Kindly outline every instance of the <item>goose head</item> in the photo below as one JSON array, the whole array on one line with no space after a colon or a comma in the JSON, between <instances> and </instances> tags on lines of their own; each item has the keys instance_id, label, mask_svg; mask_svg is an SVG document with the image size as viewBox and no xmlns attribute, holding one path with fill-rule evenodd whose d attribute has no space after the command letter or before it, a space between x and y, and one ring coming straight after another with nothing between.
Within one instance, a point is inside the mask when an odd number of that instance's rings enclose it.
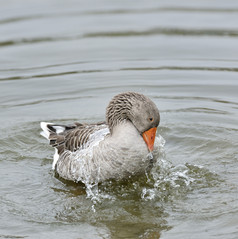
<instances>
[{"instance_id":1,"label":"goose head","mask_svg":"<svg viewBox=\"0 0 238 239\"><path fill-rule=\"evenodd\" d=\"M113 97L108 106L106 112L106 120L111 134L113 134L113 128L117 125L125 121L130 121L138 131L143 138L150 152L153 150L155 137L156 135L156 131L160 121L160 116L159 111L156 105L147 97L142 94L133 92L122 93L117 95Z\"/></svg>"}]
</instances>

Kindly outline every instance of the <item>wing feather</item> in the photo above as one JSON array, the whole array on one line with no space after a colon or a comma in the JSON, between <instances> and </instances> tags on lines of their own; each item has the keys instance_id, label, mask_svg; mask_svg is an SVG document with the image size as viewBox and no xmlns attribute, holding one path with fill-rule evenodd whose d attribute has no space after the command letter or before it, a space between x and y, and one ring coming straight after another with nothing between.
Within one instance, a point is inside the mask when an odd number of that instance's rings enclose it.
<instances>
[{"instance_id":1,"label":"wing feather","mask_svg":"<svg viewBox=\"0 0 238 239\"><path fill-rule=\"evenodd\" d=\"M49 132L49 136L48 138L52 147L57 148L58 152L59 156L60 155L67 150L73 152L81 148L87 147L87 143L89 139L91 134L92 134L98 130L105 128L107 128L107 126L105 122L101 122L97 124L86 124L76 123L73 125L68 126L64 125L48 124L46 124L48 132ZM60 133L57 133L58 130L60 126L60 129L64 129L64 131L60 130Z\"/></svg>"}]
</instances>

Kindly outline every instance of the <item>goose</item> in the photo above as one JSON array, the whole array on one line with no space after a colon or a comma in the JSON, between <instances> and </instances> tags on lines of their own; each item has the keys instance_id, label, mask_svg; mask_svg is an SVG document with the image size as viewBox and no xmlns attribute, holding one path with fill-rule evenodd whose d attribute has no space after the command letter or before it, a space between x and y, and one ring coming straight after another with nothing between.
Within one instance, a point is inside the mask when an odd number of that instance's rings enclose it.
<instances>
[{"instance_id":1,"label":"goose","mask_svg":"<svg viewBox=\"0 0 238 239\"><path fill-rule=\"evenodd\" d=\"M150 169L158 150L154 149L157 128L160 121L160 116L158 108L152 100L146 96L142 94L134 92L125 92L114 96L106 108L106 122L101 122L92 124L82 123L75 123L71 125L66 125L42 122L41 123L42 130L41 135L49 140L49 144L55 148L55 152L52 167L60 177L70 181L79 182L86 184L99 183L108 180L120 180L145 172Z\"/></svg>"}]
</instances>

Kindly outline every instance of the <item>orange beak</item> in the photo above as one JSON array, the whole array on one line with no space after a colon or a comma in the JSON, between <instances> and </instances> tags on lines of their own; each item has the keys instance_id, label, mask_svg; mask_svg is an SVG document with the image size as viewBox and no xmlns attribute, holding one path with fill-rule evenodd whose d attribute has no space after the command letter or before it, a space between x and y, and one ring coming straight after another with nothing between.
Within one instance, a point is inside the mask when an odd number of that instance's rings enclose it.
<instances>
[{"instance_id":1,"label":"orange beak","mask_svg":"<svg viewBox=\"0 0 238 239\"><path fill-rule=\"evenodd\" d=\"M153 127L155 128L152 128L146 131L142 134L144 140L147 145L148 148L150 152L153 151L154 145L155 136L156 136L157 127Z\"/></svg>"}]
</instances>

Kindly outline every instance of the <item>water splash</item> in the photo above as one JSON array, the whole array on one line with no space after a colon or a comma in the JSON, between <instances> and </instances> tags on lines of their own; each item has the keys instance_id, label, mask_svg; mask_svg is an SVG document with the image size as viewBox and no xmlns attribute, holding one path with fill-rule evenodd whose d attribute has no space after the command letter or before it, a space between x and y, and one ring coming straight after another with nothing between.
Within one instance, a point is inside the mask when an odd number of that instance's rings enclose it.
<instances>
[{"instance_id":1,"label":"water splash","mask_svg":"<svg viewBox=\"0 0 238 239\"><path fill-rule=\"evenodd\" d=\"M149 152L148 156L147 154L147 159L152 160L153 160L154 157L152 153L153 152Z\"/></svg>"},{"instance_id":2,"label":"water splash","mask_svg":"<svg viewBox=\"0 0 238 239\"><path fill-rule=\"evenodd\" d=\"M153 166L150 171L146 171L144 175L129 177L125 180L118 182L115 180L105 182L100 184L96 183L92 184L85 182L87 198L89 198L93 203L92 210L95 211L98 204L107 201L114 201L120 199L136 198L145 201L151 201L155 200L160 202L164 202L186 196L189 191L201 187L209 187L212 182L217 182L216 174L203 167L198 165L186 164L174 165L166 159L165 149L164 151L165 141L162 136L159 135L155 141L155 153L148 153L147 158L153 161Z\"/></svg>"}]
</instances>

